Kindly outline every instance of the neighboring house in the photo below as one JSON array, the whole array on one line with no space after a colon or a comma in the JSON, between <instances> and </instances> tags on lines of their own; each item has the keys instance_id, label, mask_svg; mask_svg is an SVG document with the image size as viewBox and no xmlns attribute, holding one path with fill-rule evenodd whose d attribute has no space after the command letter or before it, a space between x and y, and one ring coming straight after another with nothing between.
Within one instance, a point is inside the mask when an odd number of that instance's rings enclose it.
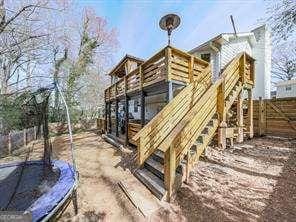
<instances>
[{"instance_id":1,"label":"neighboring house","mask_svg":"<svg viewBox=\"0 0 296 222\"><path fill-rule=\"evenodd\" d=\"M276 98L276 91L271 91L270 97L272 98Z\"/></svg>"},{"instance_id":2,"label":"neighboring house","mask_svg":"<svg viewBox=\"0 0 296 222\"><path fill-rule=\"evenodd\" d=\"M296 79L292 79L292 80L283 81L276 84L276 89L277 87L276 93L276 97L279 98L292 97L296 97Z\"/></svg>"},{"instance_id":3,"label":"neighboring house","mask_svg":"<svg viewBox=\"0 0 296 222\"><path fill-rule=\"evenodd\" d=\"M260 97L265 98L270 98L271 84L271 43L270 34L265 24L249 32L237 33L237 36L233 33L225 33L221 34L202 44L189 51L190 54L193 54L211 63L213 72L213 80L216 80L224 67L229 62L239 53L245 51L256 60L255 63L255 84L253 97L256 98Z\"/></svg>"}]
</instances>

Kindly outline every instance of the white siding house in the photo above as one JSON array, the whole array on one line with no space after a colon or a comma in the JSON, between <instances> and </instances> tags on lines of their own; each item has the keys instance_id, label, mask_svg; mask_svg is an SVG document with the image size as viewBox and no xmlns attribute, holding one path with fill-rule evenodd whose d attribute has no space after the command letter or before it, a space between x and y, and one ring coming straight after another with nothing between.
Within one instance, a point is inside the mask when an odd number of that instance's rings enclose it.
<instances>
[{"instance_id":1,"label":"white siding house","mask_svg":"<svg viewBox=\"0 0 296 222\"><path fill-rule=\"evenodd\" d=\"M265 98L270 98L271 64L271 47L270 34L265 25L263 25L255 29L250 32L239 33L238 32L236 36L234 33L225 33L221 34L188 52L201 58L211 62L213 73L213 80L215 81L219 76L222 70L225 66L229 62L240 52L245 52L251 56L255 59L255 79L254 98L262 97Z\"/></svg>"},{"instance_id":2,"label":"white siding house","mask_svg":"<svg viewBox=\"0 0 296 222\"><path fill-rule=\"evenodd\" d=\"M283 81L276 84L276 97L279 98L292 97L296 97L296 79L292 79L294 80Z\"/></svg>"}]
</instances>

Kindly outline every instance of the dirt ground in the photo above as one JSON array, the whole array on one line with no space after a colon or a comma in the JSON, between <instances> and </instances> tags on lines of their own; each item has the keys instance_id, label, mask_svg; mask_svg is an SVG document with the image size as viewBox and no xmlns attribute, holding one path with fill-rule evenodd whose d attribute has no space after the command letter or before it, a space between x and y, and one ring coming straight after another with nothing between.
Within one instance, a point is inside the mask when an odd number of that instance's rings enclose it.
<instances>
[{"instance_id":1,"label":"dirt ground","mask_svg":"<svg viewBox=\"0 0 296 222\"><path fill-rule=\"evenodd\" d=\"M78 203L80 212L76 216L70 204L60 221L196 221L296 221L296 140L265 138L257 138L220 152L217 148L208 148L205 157L196 164L190 176L190 183L182 185L171 204L160 202L132 175L136 154L135 150L126 149L120 150L103 141L101 137L91 132L87 132L74 135L76 160L79 172ZM132 204L118 185L120 181L130 184L139 193L143 195L137 200L140 205L146 207L145 211L149 216L144 217ZM67 136L61 136L54 139L53 153L57 158L70 160L70 155ZM35 146L32 158L42 155L41 149Z\"/></svg>"},{"instance_id":2,"label":"dirt ground","mask_svg":"<svg viewBox=\"0 0 296 222\"><path fill-rule=\"evenodd\" d=\"M182 213L188 221L296 221L296 141L266 138L255 138L244 143L228 149L221 151L209 148L204 159L197 163L190 177L190 183L183 186L178 192L174 204L180 206Z\"/></svg>"}]
</instances>

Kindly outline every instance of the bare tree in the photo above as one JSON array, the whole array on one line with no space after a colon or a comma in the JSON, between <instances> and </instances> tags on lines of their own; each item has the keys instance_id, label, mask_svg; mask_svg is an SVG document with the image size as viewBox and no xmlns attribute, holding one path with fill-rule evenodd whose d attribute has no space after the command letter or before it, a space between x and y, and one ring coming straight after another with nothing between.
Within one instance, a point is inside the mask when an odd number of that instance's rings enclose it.
<instances>
[{"instance_id":1,"label":"bare tree","mask_svg":"<svg viewBox=\"0 0 296 222\"><path fill-rule=\"evenodd\" d=\"M294 0L282 0L280 1L270 1L269 3L271 4L267 11L269 15L268 22L271 26L274 37L274 39L278 41L285 40L294 35L295 37L296 21L296 1Z\"/></svg>"},{"instance_id":2,"label":"bare tree","mask_svg":"<svg viewBox=\"0 0 296 222\"><path fill-rule=\"evenodd\" d=\"M290 80L296 77L296 50L295 46L296 42L294 41L290 41L292 42L287 42L280 45L275 48L273 52L272 59L272 77L273 77L278 80Z\"/></svg>"},{"instance_id":3,"label":"bare tree","mask_svg":"<svg viewBox=\"0 0 296 222\"><path fill-rule=\"evenodd\" d=\"M30 89L46 83L57 82L66 93L66 97L69 102L75 104L72 109L82 111L89 110L90 113L94 113L100 103L101 99L97 100L103 94L105 78L101 78L105 73L108 66L112 60L112 55L117 48L118 43L117 38L117 31L109 26L106 20L97 15L94 10L86 9L82 12L72 4L69 4L67 0L50 1L46 0L0 0L0 94L4 94L16 92L19 90ZM54 95L54 102L49 104L55 108L54 113L58 115L63 112L59 108L59 98L57 92Z\"/></svg>"},{"instance_id":4,"label":"bare tree","mask_svg":"<svg viewBox=\"0 0 296 222\"><path fill-rule=\"evenodd\" d=\"M34 70L43 70L37 66L42 66L48 62L51 54L51 41L54 30L49 26L49 22L46 15L48 15L53 11L58 12L64 9L53 1L39 0L31 0L27 1L23 0L19 1L5 0L0 0L0 63L1 85L0 93L4 94L8 92L9 88L13 90L19 88L21 83L21 88L27 87L31 87Z\"/></svg>"},{"instance_id":5,"label":"bare tree","mask_svg":"<svg viewBox=\"0 0 296 222\"><path fill-rule=\"evenodd\" d=\"M83 20L82 29L80 37L80 44L77 58L75 61L73 66L70 71L67 81L67 99L70 104L77 105L77 98L80 91L85 86L78 84L82 77L85 81L88 75L89 79L94 77L90 74L96 73L98 76L100 72L94 72L94 70L102 70L102 62L111 59L111 55L117 47L118 44L117 39L117 34L115 29L109 29L108 25L106 20L96 15L93 10L86 9L83 16ZM92 98L96 98L98 95L95 93L98 91L92 91L93 93ZM94 78L93 81L97 81L98 86L99 84L99 78ZM95 100L93 104L97 104ZM103 88L100 90L103 91Z\"/></svg>"}]
</instances>

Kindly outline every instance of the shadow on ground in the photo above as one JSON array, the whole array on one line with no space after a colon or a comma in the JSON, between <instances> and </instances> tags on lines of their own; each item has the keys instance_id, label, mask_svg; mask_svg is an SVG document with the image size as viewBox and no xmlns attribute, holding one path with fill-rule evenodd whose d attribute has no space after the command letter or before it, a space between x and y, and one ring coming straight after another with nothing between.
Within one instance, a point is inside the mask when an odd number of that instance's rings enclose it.
<instances>
[{"instance_id":1,"label":"shadow on ground","mask_svg":"<svg viewBox=\"0 0 296 222\"><path fill-rule=\"evenodd\" d=\"M190 176L190 181L188 185L183 185L181 189L177 192L174 203L180 207L182 214L186 217L188 221L287 221L295 221L296 213L296 141L280 141L268 138L259 138L245 143L233 149L227 149L221 152L214 149L210 149L206 159L200 161L195 167Z\"/></svg>"}]
</instances>

